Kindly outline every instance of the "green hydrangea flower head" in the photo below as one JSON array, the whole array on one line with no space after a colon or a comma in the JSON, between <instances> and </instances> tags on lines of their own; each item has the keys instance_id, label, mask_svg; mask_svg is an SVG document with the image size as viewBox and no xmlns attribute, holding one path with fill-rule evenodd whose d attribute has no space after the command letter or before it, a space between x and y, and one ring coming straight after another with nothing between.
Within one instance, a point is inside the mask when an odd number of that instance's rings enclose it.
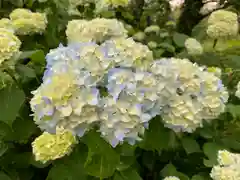
<instances>
[{"instance_id":1,"label":"green hydrangea flower head","mask_svg":"<svg viewBox=\"0 0 240 180\"><path fill-rule=\"evenodd\" d=\"M73 145L77 144L77 140L75 137L71 132L63 130L64 129L57 129L57 130L56 134L51 134L47 132L44 132L43 134L36 138L32 144L33 150L33 154L35 155L35 159L44 163L49 162L47 161L53 160L64 157L66 155L70 154L72 151Z\"/></svg>"},{"instance_id":2,"label":"green hydrangea flower head","mask_svg":"<svg viewBox=\"0 0 240 180\"><path fill-rule=\"evenodd\" d=\"M235 36L238 34L239 27L237 14L236 13L224 10L220 10L213 12L209 17L208 21L207 34L210 37L214 39L221 38L226 38L230 37Z\"/></svg>"},{"instance_id":3,"label":"green hydrangea flower head","mask_svg":"<svg viewBox=\"0 0 240 180\"><path fill-rule=\"evenodd\" d=\"M124 7L128 6L128 5L130 2L130 0L96 0L96 11L98 12L102 12L100 11L106 10L110 7L111 9L111 7L115 8L120 6Z\"/></svg>"},{"instance_id":4,"label":"green hydrangea flower head","mask_svg":"<svg viewBox=\"0 0 240 180\"><path fill-rule=\"evenodd\" d=\"M0 19L0 28L3 28L8 29L8 30L13 32L14 30L13 31L13 26L11 20L7 18L4 18Z\"/></svg>"},{"instance_id":5,"label":"green hydrangea flower head","mask_svg":"<svg viewBox=\"0 0 240 180\"><path fill-rule=\"evenodd\" d=\"M20 53L19 49L21 45L21 41L19 40L17 36L15 36L13 32L10 30L2 28L0 28L0 65L6 60L10 59L11 58L17 54Z\"/></svg>"},{"instance_id":6,"label":"green hydrangea flower head","mask_svg":"<svg viewBox=\"0 0 240 180\"><path fill-rule=\"evenodd\" d=\"M47 20L46 15L45 13L37 13L39 12L34 13L27 9L19 8L11 12L10 16L9 14L11 20L16 34L21 35L30 35L36 33L40 34L44 32L46 28L47 24Z\"/></svg>"},{"instance_id":7,"label":"green hydrangea flower head","mask_svg":"<svg viewBox=\"0 0 240 180\"><path fill-rule=\"evenodd\" d=\"M196 39L192 38L188 38L185 42L185 47L189 55L201 55L203 52L203 48L201 44Z\"/></svg>"},{"instance_id":8,"label":"green hydrangea flower head","mask_svg":"<svg viewBox=\"0 0 240 180\"><path fill-rule=\"evenodd\" d=\"M211 172L210 175L213 180L227 180L231 179L232 180L236 180L240 179L240 173L239 169L240 165L240 154L238 154L232 153L226 150L221 150L218 152L217 161L218 159L218 164L214 166L213 167Z\"/></svg>"}]
</instances>

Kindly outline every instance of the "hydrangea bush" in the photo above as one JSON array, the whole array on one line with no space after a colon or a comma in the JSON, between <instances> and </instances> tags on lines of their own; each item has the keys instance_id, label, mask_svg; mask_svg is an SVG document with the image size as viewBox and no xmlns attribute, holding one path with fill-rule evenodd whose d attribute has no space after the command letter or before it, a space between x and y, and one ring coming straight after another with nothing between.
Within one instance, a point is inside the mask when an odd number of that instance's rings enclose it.
<instances>
[{"instance_id":1,"label":"hydrangea bush","mask_svg":"<svg viewBox=\"0 0 240 180\"><path fill-rule=\"evenodd\" d=\"M75 0L6 0L0 3L0 107L1 111L0 122L0 180L92 180L96 179L117 180L240 180L240 53L240 40L238 16L240 5L236 0L219 1L215 0Z\"/></svg>"}]
</instances>

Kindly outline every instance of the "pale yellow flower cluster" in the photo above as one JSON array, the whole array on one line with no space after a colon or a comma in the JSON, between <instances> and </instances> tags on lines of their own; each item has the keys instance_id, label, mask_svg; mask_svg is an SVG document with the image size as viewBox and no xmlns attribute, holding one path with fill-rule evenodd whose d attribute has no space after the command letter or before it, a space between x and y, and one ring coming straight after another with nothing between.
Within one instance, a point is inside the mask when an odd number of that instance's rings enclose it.
<instances>
[{"instance_id":1,"label":"pale yellow flower cluster","mask_svg":"<svg viewBox=\"0 0 240 180\"><path fill-rule=\"evenodd\" d=\"M45 31L47 24L47 19L45 14L44 13L32 12L30 10L26 9L18 8L20 9L15 9L14 12L13 10L9 16L13 26L15 33L19 35L27 35L37 33L41 34L42 33Z\"/></svg>"},{"instance_id":2,"label":"pale yellow flower cluster","mask_svg":"<svg viewBox=\"0 0 240 180\"><path fill-rule=\"evenodd\" d=\"M185 47L189 55L201 55L203 52L203 48L201 44L196 39L192 38L187 38L189 39L186 39L185 43Z\"/></svg>"},{"instance_id":3,"label":"pale yellow flower cluster","mask_svg":"<svg viewBox=\"0 0 240 180\"><path fill-rule=\"evenodd\" d=\"M101 43L106 40L113 38L120 37L127 37L127 31L124 27L123 23L122 23L116 19L97 18L89 21L85 20L73 20L68 23L66 31L67 38L69 43L78 42L92 42L92 41L96 42Z\"/></svg>"},{"instance_id":4,"label":"pale yellow flower cluster","mask_svg":"<svg viewBox=\"0 0 240 180\"><path fill-rule=\"evenodd\" d=\"M209 72L200 67L196 64L191 63L188 59L181 59L172 58L168 59L163 59L159 62L166 66L162 66L161 69L158 69L158 73L166 76L174 72L174 79L170 80L166 83L166 89L172 93L169 99L168 106L164 107L162 117L166 127L170 128L177 132L181 131L186 132L191 132L195 131L198 127L202 127L203 121L204 119L210 121L215 118L219 116L225 109L225 104L228 99L228 93L226 89L223 85L220 79L212 73ZM152 71L158 68L153 66Z\"/></svg>"},{"instance_id":5,"label":"pale yellow flower cluster","mask_svg":"<svg viewBox=\"0 0 240 180\"><path fill-rule=\"evenodd\" d=\"M103 45L106 45L111 47L115 47L116 49L119 53L119 60L116 59L117 63L121 66L126 67L136 67L143 70L148 68L148 66L153 60L153 55L152 51L149 50L148 46L138 43L133 40L133 38L114 38L104 43Z\"/></svg>"},{"instance_id":6,"label":"pale yellow flower cluster","mask_svg":"<svg viewBox=\"0 0 240 180\"><path fill-rule=\"evenodd\" d=\"M239 98L240 98L240 80L237 85L237 89L235 93L235 96Z\"/></svg>"},{"instance_id":7,"label":"pale yellow flower cluster","mask_svg":"<svg viewBox=\"0 0 240 180\"><path fill-rule=\"evenodd\" d=\"M20 45L21 47L21 42L14 34L11 30L3 28L0 28L0 65L6 60L7 60L13 57L19 53Z\"/></svg>"},{"instance_id":8,"label":"pale yellow flower cluster","mask_svg":"<svg viewBox=\"0 0 240 180\"><path fill-rule=\"evenodd\" d=\"M35 159L44 163L48 162L48 161L57 159L62 157L71 153L72 151L73 146L77 143L77 140L73 134L72 136L72 132L70 132L60 129L58 129L56 133L57 134L51 134L47 132L44 132L43 134L36 138L32 144L33 150L33 154L35 155Z\"/></svg>"},{"instance_id":9,"label":"pale yellow flower cluster","mask_svg":"<svg viewBox=\"0 0 240 180\"><path fill-rule=\"evenodd\" d=\"M110 7L111 7L115 8L120 6L124 7L128 5L129 4L131 0L96 0L96 8L97 12L104 10L106 10Z\"/></svg>"},{"instance_id":10,"label":"pale yellow flower cluster","mask_svg":"<svg viewBox=\"0 0 240 180\"><path fill-rule=\"evenodd\" d=\"M207 31L206 31L208 36L214 39L222 38L226 38L235 36L238 34L239 26L238 21L238 17L236 13L224 10L218 10L214 12L209 16L208 23Z\"/></svg>"},{"instance_id":11,"label":"pale yellow flower cluster","mask_svg":"<svg viewBox=\"0 0 240 180\"><path fill-rule=\"evenodd\" d=\"M213 180L239 180L240 178L240 154L235 154L230 152L226 150L220 150L218 153L218 165L216 165L213 167L211 172L210 175Z\"/></svg>"}]
</instances>

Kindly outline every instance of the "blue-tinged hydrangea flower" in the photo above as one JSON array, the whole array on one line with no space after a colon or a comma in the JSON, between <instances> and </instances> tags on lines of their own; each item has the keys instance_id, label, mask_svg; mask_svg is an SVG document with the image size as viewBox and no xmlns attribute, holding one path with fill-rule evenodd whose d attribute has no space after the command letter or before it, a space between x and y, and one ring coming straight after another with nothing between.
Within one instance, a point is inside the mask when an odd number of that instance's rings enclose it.
<instances>
[{"instance_id":1,"label":"blue-tinged hydrangea flower","mask_svg":"<svg viewBox=\"0 0 240 180\"><path fill-rule=\"evenodd\" d=\"M195 39L193 38L189 38L187 39L186 39L185 43L185 47L189 55L201 55L203 53L203 49L202 45Z\"/></svg>"},{"instance_id":2,"label":"blue-tinged hydrangea flower","mask_svg":"<svg viewBox=\"0 0 240 180\"><path fill-rule=\"evenodd\" d=\"M133 145L137 141L141 140L140 136L143 135L146 126L151 118L148 114L143 113L142 105L130 98L119 97L117 101L110 96L103 99L102 102L100 114L100 128L99 130L104 138L114 147L123 142L123 141L127 141L128 143Z\"/></svg>"},{"instance_id":3,"label":"blue-tinged hydrangea flower","mask_svg":"<svg viewBox=\"0 0 240 180\"><path fill-rule=\"evenodd\" d=\"M41 34L42 33L45 31L47 24L47 18L45 14L44 13L32 12L30 10L21 8L18 8L11 12L9 16L11 20L16 34L21 35L27 35L37 33Z\"/></svg>"},{"instance_id":4,"label":"blue-tinged hydrangea flower","mask_svg":"<svg viewBox=\"0 0 240 180\"><path fill-rule=\"evenodd\" d=\"M56 134L51 134L47 132L45 132L34 140L32 144L33 152L34 155L36 160L45 163L49 161L61 158L71 153L72 151L73 146L77 143L77 139L73 135L71 132L63 130L64 129L58 129Z\"/></svg>"},{"instance_id":5,"label":"blue-tinged hydrangea flower","mask_svg":"<svg viewBox=\"0 0 240 180\"><path fill-rule=\"evenodd\" d=\"M240 98L240 80L237 85L237 89L235 93L235 96L239 98Z\"/></svg>"},{"instance_id":6,"label":"blue-tinged hydrangea flower","mask_svg":"<svg viewBox=\"0 0 240 180\"><path fill-rule=\"evenodd\" d=\"M208 36L214 39L221 38L225 38L235 36L238 34L239 27L237 14L236 13L224 10L217 10L210 15L208 19L208 23L207 32Z\"/></svg>"},{"instance_id":7,"label":"blue-tinged hydrangea flower","mask_svg":"<svg viewBox=\"0 0 240 180\"><path fill-rule=\"evenodd\" d=\"M110 70L108 76L108 83L107 87L108 89L108 93L112 96L114 100L118 100L119 96L127 98L133 98L140 104L142 104L143 112L147 114L151 117L155 117L156 115L160 114L162 106L166 103L164 97L163 99L160 93L159 95L159 90L161 90L161 85L157 79L152 73L139 71L135 72L129 69L116 68Z\"/></svg>"},{"instance_id":8,"label":"blue-tinged hydrangea flower","mask_svg":"<svg viewBox=\"0 0 240 180\"><path fill-rule=\"evenodd\" d=\"M112 38L121 37L127 37L127 31L124 27L123 23L115 19L96 18L94 19L89 21L85 20L73 20L68 23L66 31L67 38L69 43L78 42L90 42L92 41L100 43L104 42L104 41Z\"/></svg>"},{"instance_id":9,"label":"blue-tinged hydrangea flower","mask_svg":"<svg viewBox=\"0 0 240 180\"><path fill-rule=\"evenodd\" d=\"M205 68L200 67L196 64L191 63L188 59L182 59L171 58L167 59L163 59L154 62L150 69L154 73L159 77L159 82L164 83L163 76L169 77L167 82L163 86L163 90L169 90L162 93L164 98L167 94L167 105L163 109L163 114L161 114L166 127L167 126L177 132L181 131L186 132L193 132L197 128L202 126L203 120L210 120L216 118L220 113L224 112L225 104L228 99L228 93L222 83L220 79L212 73L205 71Z\"/></svg>"},{"instance_id":10,"label":"blue-tinged hydrangea flower","mask_svg":"<svg viewBox=\"0 0 240 180\"><path fill-rule=\"evenodd\" d=\"M117 57L119 58L115 58L115 61L119 66L124 67L134 67L136 68L145 70L148 66L153 60L153 54L152 52L147 46L140 43L135 42L132 38L115 38L105 42L104 45L106 45L110 47L115 47L119 56Z\"/></svg>"},{"instance_id":11,"label":"blue-tinged hydrangea flower","mask_svg":"<svg viewBox=\"0 0 240 180\"><path fill-rule=\"evenodd\" d=\"M212 179L217 180L236 180L240 179L240 155L229 152L226 150L220 150L218 153L218 164L213 167L211 172L210 175Z\"/></svg>"},{"instance_id":12,"label":"blue-tinged hydrangea flower","mask_svg":"<svg viewBox=\"0 0 240 180\"><path fill-rule=\"evenodd\" d=\"M52 50L48 53L46 57L47 61L47 70L44 76L48 76L54 72L61 71L59 72L66 71L67 67L76 73L80 75L85 77L84 79L85 85L96 85L103 77L105 73L107 73L108 69L113 67L116 63L114 61L118 56L117 52L114 47L103 45L98 45L92 42L85 43L70 44L66 47L60 46L59 48ZM51 67L54 65L54 68Z\"/></svg>"},{"instance_id":13,"label":"blue-tinged hydrangea flower","mask_svg":"<svg viewBox=\"0 0 240 180\"><path fill-rule=\"evenodd\" d=\"M30 102L32 110L34 113L34 117L35 123L39 125L40 128L47 131L47 132L54 133L57 127L62 127L71 131L79 136L82 136L92 123L99 120L96 109L98 104L99 98L99 93L98 89L84 86L83 82L78 80L83 78L78 76L80 75L70 71L60 73L56 73L51 76L47 77L39 88L35 91L32 92L34 96Z\"/></svg>"},{"instance_id":14,"label":"blue-tinged hydrangea flower","mask_svg":"<svg viewBox=\"0 0 240 180\"><path fill-rule=\"evenodd\" d=\"M165 177L164 180L180 180L178 177L174 176L167 176L169 177Z\"/></svg>"},{"instance_id":15,"label":"blue-tinged hydrangea flower","mask_svg":"<svg viewBox=\"0 0 240 180\"><path fill-rule=\"evenodd\" d=\"M4 28L0 28L0 65L5 61L11 58L20 53L19 48L20 50L21 42L18 38L18 37L14 35L12 31Z\"/></svg>"}]
</instances>

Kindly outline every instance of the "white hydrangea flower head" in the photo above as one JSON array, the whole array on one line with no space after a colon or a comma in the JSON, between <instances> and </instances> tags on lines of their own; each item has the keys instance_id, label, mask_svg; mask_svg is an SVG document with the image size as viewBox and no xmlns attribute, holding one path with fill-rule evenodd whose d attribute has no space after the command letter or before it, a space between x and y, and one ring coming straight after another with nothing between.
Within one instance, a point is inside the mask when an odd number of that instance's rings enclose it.
<instances>
[{"instance_id":1,"label":"white hydrangea flower head","mask_svg":"<svg viewBox=\"0 0 240 180\"><path fill-rule=\"evenodd\" d=\"M204 68L200 67L196 64L191 63L188 59L165 58L158 61L155 61L151 67L150 71L156 74L159 78L159 81L162 85L165 80L166 83L161 87L163 87L161 92L164 98L167 99L168 103L163 109L163 114L161 114L166 127L170 128L177 132L181 131L186 132L192 132L196 130L196 128L201 127L203 120L209 120L216 118L220 113L224 112L225 104L228 99L228 93L222 83L220 79L212 73L206 71ZM168 80L166 81L165 76Z\"/></svg>"},{"instance_id":2,"label":"white hydrangea flower head","mask_svg":"<svg viewBox=\"0 0 240 180\"><path fill-rule=\"evenodd\" d=\"M180 180L178 177L174 176L167 176L169 177L165 177L164 180Z\"/></svg>"},{"instance_id":3,"label":"white hydrangea flower head","mask_svg":"<svg viewBox=\"0 0 240 180\"><path fill-rule=\"evenodd\" d=\"M127 37L127 31L124 27L123 23L115 19L96 18L94 19L89 21L83 20L73 20L68 23L66 31L67 38L69 43L80 42L90 42L92 41L100 43L104 42L104 41L112 38L121 37Z\"/></svg>"},{"instance_id":4,"label":"white hydrangea flower head","mask_svg":"<svg viewBox=\"0 0 240 180\"><path fill-rule=\"evenodd\" d=\"M237 89L235 93L235 96L239 98L240 98L240 80L237 85Z\"/></svg>"},{"instance_id":5,"label":"white hydrangea flower head","mask_svg":"<svg viewBox=\"0 0 240 180\"><path fill-rule=\"evenodd\" d=\"M132 0L96 0L96 11L98 12L102 12L100 11L106 10L110 8L115 8L120 6L124 7L128 6L131 1Z\"/></svg>"},{"instance_id":6,"label":"white hydrangea flower head","mask_svg":"<svg viewBox=\"0 0 240 180\"><path fill-rule=\"evenodd\" d=\"M175 11L176 9L180 9L183 5L185 2L185 0L169 0L169 4L172 11Z\"/></svg>"},{"instance_id":7,"label":"white hydrangea flower head","mask_svg":"<svg viewBox=\"0 0 240 180\"><path fill-rule=\"evenodd\" d=\"M119 58L117 59L116 57L115 61L117 64L118 65L122 67L135 67L144 70L146 70L151 62L153 61L153 55L152 51L148 48L148 46L142 44L134 41L133 38L115 38L105 42L104 45L112 47L115 47L117 52L118 52Z\"/></svg>"},{"instance_id":8,"label":"white hydrangea flower head","mask_svg":"<svg viewBox=\"0 0 240 180\"><path fill-rule=\"evenodd\" d=\"M235 164L239 164L240 166L240 154L235 154L230 152L226 150L219 150L218 153L218 161L219 165L226 166Z\"/></svg>"},{"instance_id":9,"label":"white hydrangea flower head","mask_svg":"<svg viewBox=\"0 0 240 180\"><path fill-rule=\"evenodd\" d=\"M70 154L75 144L77 144L77 139L73 136L71 132L63 130L64 129L58 129L56 133L57 134L51 134L47 132L45 132L34 140L32 143L33 153L35 155L35 159L44 163L45 163L52 160L58 159Z\"/></svg>"},{"instance_id":10,"label":"white hydrangea flower head","mask_svg":"<svg viewBox=\"0 0 240 180\"><path fill-rule=\"evenodd\" d=\"M7 18L3 18L1 19L0 20L0 28L3 28L8 30L14 32L14 30L11 20Z\"/></svg>"},{"instance_id":11,"label":"white hydrangea flower head","mask_svg":"<svg viewBox=\"0 0 240 180\"><path fill-rule=\"evenodd\" d=\"M236 36L238 33L239 27L237 14L236 13L224 10L218 10L212 13L211 14L208 19L208 23L207 32L208 36L214 39L221 38Z\"/></svg>"},{"instance_id":12,"label":"white hydrangea flower head","mask_svg":"<svg viewBox=\"0 0 240 180\"><path fill-rule=\"evenodd\" d=\"M217 2L214 1L212 2L208 2L204 4L200 10L200 14L205 15L211 13L213 11L222 7L222 5L220 5L220 3L216 1Z\"/></svg>"},{"instance_id":13,"label":"white hydrangea flower head","mask_svg":"<svg viewBox=\"0 0 240 180\"><path fill-rule=\"evenodd\" d=\"M16 34L21 35L30 35L35 33L42 34L45 30L47 26L47 18L45 13L31 12L30 10L21 8L19 8L12 11L9 16L11 20Z\"/></svg>"},{"instance_id":14,"label":"white hydrangea flower head","mask_svg":"<svg viewBox=\"0 0 240 180\"><path fill-rule=\"evenodd\" d=\"M199 43L196 39L192 38L187 38L189 39L186 39L185 43L185 47L189 55L201 55L203 52L203 48L200 42Z\"/></svg>"},{"instance_id":15,"label":"white hydrangea flower head","mask_svg":"<svg viewBox=\"0 0 240 180\"><path fill-rule=\"evenodd\" d=\"M5 61L11 58L20 53L19 48L20 50L21 42L18 38L18 37L14 35L12 31L7 29L1 28L0 29L0 65Z\"/></svg>"},{"instance_id":16,"label":"white hydrangea flower head","mask_svg":"<svg viewBox=\"0 0 240 180\"><path fill-rule=\"evenodd\" d=\"M240 179L240 155L232 153L226 150L220 150L218 153L218 165L215 165L212 169L211 173L210 174L211 178L215 180L225 180L229 179L232 180L236 180Z\"/></svg>"}]
</instances>

